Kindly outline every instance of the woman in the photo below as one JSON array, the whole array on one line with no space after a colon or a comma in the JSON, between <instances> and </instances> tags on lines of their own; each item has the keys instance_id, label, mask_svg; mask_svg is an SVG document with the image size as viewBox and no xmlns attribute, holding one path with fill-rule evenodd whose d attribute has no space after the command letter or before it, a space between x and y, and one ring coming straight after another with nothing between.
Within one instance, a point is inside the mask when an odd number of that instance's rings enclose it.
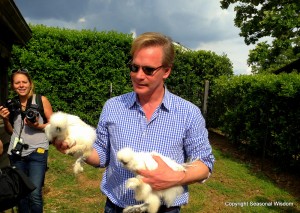
<instances>
[{"instance_id":1,"label":"woman","mask_svg":"<svg viewBox=\"0 0 300 213\"><path fill-rule=\"evenodd\" d=\"M18 207L19 212L43 212L43 205L42 190L47 164L49 143L44 132L44 129L52 114L53 113L51 104L46 97L41 96L41 100L45 117L40 115L44 113L36 113L30 114L29 111L36 103L34 91L34 84L27 70L20 69L18 70L13 70L11 77L11 88L19 95L11 102L6 104L6 106L0 106L0 116L3 118L6 131L11 135L11 139L8 151L11 164L22 170L27 175L37 188L27 197L21 200Z\"/></svg>"}]
</instances>

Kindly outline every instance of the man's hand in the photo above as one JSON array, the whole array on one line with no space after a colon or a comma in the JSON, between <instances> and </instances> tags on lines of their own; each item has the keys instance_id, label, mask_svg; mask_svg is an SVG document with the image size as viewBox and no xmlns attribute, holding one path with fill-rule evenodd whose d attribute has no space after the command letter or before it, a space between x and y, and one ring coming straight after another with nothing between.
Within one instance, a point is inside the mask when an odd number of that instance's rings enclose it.
<instances>
[{"instance_id":1,"label":"man's hand","mask_svg":"<svg viewBox=\"0 0 300 213\"><path fill-rule=\"evenodd\" d=\"M179 182L184 179L185 175L185 171L175 171L171 168L158 156L153 156L153 158L158 164L158 165L157 169L153 170L139 170L137 173L145 177L142 180L146 183L148 183L155 190L161 190L169 188L178 185Z\"/></svg>"}]
</instances>

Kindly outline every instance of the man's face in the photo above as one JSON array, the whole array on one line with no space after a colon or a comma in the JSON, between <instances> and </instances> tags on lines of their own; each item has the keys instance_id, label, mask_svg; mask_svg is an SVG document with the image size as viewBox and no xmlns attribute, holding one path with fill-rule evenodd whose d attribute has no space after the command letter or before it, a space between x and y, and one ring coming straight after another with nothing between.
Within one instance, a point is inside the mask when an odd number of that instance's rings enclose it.
<instances>
[{"instance_id":1,"label":"man's face","mask_svg":"<svg viewBox=\"0 0 300 213\"><path fill-rule=\"evenodd\" d=\"M160 66L162 66L163 52L162 47L157 46L151 47L143 48L136 52L132 60L132 64L140 68L135 72L130 72L132 82L134 91L138 94L139 97L150 97L156 95L157 91L161 91L163 89L164 81L170 74L171 68L164 68ZM143 66L154 68L159 68L154 71L152 75L147 75L142 69Z\"/></svg>"}]
</instances>

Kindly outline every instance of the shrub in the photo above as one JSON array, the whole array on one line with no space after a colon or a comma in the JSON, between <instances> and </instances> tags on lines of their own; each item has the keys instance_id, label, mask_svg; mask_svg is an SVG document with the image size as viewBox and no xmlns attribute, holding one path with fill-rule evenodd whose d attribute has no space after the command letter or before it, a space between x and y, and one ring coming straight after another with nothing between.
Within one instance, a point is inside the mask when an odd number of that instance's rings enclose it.
<instances>
[{"instance_id":1,"label":"shrub","mask_svg":"<svg viewBox=\"0 0 300 213\"><path fill-rule=\"evenodd\" d=\"M280 163L282 167L300 167L300 145L299 141L300 135L300 130L299 126L300 120L300 75L295 73L290 74L270 75L236 76L229 78L222 77L215 80L209 100L208 122L210 127L220 128L235 144L242 144L249 150L255 153L260 153L265 152L266 155L275 159Z\"/></svg>"}]
</instances>

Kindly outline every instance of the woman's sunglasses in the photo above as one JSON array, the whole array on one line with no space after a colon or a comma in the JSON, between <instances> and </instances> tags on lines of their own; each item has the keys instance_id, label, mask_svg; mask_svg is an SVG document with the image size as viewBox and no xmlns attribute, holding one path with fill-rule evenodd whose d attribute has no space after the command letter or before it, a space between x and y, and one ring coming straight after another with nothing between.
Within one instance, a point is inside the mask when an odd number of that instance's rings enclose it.
<instances>
[{"instance_id":1,"label":"woman's sunglasses","mask_svg":"<svg viewBox=\"0 0 300 213\"><path fill-rule=\"evenodd\" d=\"M12 69L12 74L17 73L28 73L28 70L26 69L14 69L13 71Z\"/></svg>"},{"instance_id":2,"label":"woman's sunglasses","mask_svg":"<svg viewBox=\"0 0 300 213\"><path fill-rule=\"evenodd\" d=\"M141 66L134 64L129 63L128 66L131 72L134 72L137 73L141 67L143 71L146 75L150 76L154 74L154 72L158 70L164 66L162 65L160 66L155 68L147 66Z\"/></svg>"}]
</instances>

